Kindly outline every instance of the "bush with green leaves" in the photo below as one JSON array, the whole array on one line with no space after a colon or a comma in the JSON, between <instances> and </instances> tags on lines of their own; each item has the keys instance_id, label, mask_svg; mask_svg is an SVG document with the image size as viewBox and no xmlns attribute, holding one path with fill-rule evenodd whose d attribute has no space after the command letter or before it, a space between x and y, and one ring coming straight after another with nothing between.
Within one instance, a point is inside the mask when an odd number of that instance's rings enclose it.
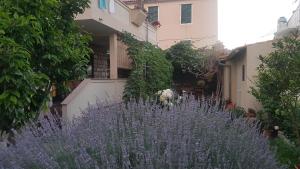
<instances>
[{"instance_id":1,"label":"bush with green leaves","mask_svg":"<svg viewBox=\"0 0 300 169\"><path fill-rule=\"evenodd\" d=\"M62 88L67 80L79 79L83 77L86 71L86 67L89 60L89 55L91 51L88 46L89 41L89 37L81 33L74 20L76 14L83 13L85 8L88 7L89 0L63 0L59 1L55 0L19 0L15 1L7 0L1 0L0 3L0 98L0 131L19 127L31 118L37 117L48 97L51 85L55 84L58 88Z\"/></svg>"},{"instance_id":2,"label":"bush with green leaves","mask_svg":"<svg viewBox=\"0 0 300 169\"><path fill-rule=\"evenodd\" d=\"M194 47L190 41L182 41L172 46L166 50L167 59L171 62L174 68L173 75L173 80L179 93L180 91L188 89L197 96L203 96L220 95L220 84L221 86L220 80L221 76L218 73L218 67L216 55L217 53L216 48L198 48Z\"/></svg>"},{"instance_id":3,"label":"bush with green leaves","mask_svg":"<svg viewBox=\"0 0 300 169\"><path fill-rule=\"evenodd\" d=\"M204 78L211 68L215 65L215 61L213 56L212 55L212 50L207 49L203 48L201 49L197 49L193 46L191 42L187 41L182 41L172 46L166 51L167 53L167 58L172 64L174 68L174 75L175 81L180 81L181 79L179 78L185 78L181 76L190 74L195 77L198 78Z\"/></svg>"},{"instance_id":4,"label":"bush with green leaves","mask_svg":"<svg viewBox=\"0 0 300 169\"><path fill-rule=\"evenodd\" d=\"M146 98L154 95L157 91L165 89L170 88L172 83L172 72L173 68L170 62L166 58L165 53L159 48L155 46L148 42L144 42L136 40L134 36L130 34L125 32L122 36L122 40L128 47L127 51L132 61L132 69L129 77L126 84L123 97L125 101L131 98L135 98L137 99L142 98Z\"/></svg>"},{"instance_id":5,"label":"bush with green leaves","mask_svg":"<svg viewBox=\"0 0 300 169\"><path fill-rule=\"evenodd\" d=\"M300 98L300 41L295 35L278 40L274 45L275 51L264 57L260 56L261 63L258 69L258 76L254 87L252 87L251 92L263 105L263 113L261 116L266 118L266 126L269 128L273 128L273 126L279 126L291 140L296 141L300 146L300 106L299 104Z\"/></svg>"},{"instance_id":6,"label":"bush with green leaves","mask_svg":"<svg viewBox=\"0 0 300 169\"><path fill-rule=\"evenodd\" d=\"M270 140L270 145L271 143L272 148L276 153L276 157L281 163L289 165L289 168L291 169L295 169L295 165L299 165L300 163L300 147L297 147L294 145L281 138L277 138L273 140Z\"/></svg>"},{"instance_id":7,"label":"bush with green leaves","mask_svg":"<svg viewBox=\"0 0 300 169\"><path fill-rule=\"evenodd\" d=\"M43 93L42 87L46 88L49 84L48 79L44 74L40 73L34 72L30 65L30 55L26 49L16 43L12 40L8 38L0 38L0 69L2 70L0 80L0 92L1 90L0 99L0 131L5 130L6 131L13 127L20 126L25 119L33 118L36 112L38 112L40 107L39 103L43 102L42 98L39 97L39 93Z\"/></svg>"},{"instance_id":8,"label":"bush with green leaves","mask_svg":"<svg viewBox=\"0 0 300 169\"><path fill-rule=\"evenodd\" d=\"M234 118L227 112L223 112L215 100L198 100L184 97L182 103L169 107L163 107L150 101L140 102L133 101L109 106L100 104L95 105L86 110L82 118L76 119L72 122L63 123L61 130L52 120L42 118L37 128L36 123L28 124L16 137L16 144L9 147L0 147L0 169L37 169L41 168L54 169L100 169L216 169L284 169L276 160L274 154L270 149L267 139L261 136L257 123L249 123L243 118Z\"/></svg>"},{"instance_id":9,"label":"bush with green leaves","mask_svg":"<svg viewBox=\"0 0 300 169\"><path fill-rule=\"evenodd\" d=\"M244 117L246 114L246 112L244 108L242 107L238 107L240 106L233 108L228 111L231 112L232 115L236 117Z\"/></svg>"}]
</instances>

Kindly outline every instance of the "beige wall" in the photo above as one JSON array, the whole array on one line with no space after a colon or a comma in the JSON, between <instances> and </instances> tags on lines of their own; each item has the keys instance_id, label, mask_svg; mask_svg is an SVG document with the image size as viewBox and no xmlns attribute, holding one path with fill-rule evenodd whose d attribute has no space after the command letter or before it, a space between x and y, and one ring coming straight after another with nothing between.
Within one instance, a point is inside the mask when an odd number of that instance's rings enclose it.
<instances>
[{"instance_id":1,"label":"beige wall","mask_svg":"<svg viewBox=\"0 0 300 169\"><path fill-rule=\"evenodd\" d=\"M258 60L259 55L266 56L272 52L274 51L274 49L272 45L273 41L267 41L265 42L257 43L252 45L248 45L247 50L247 88L249 92L250 88L250 87L255 86L254 82L255 82L257 74L257 68L261 62ZM248 92L246 92L244 97L246 98L243 106L249 108L253 108L257 110L262 108L261 107L261 106L252 95Z\"/></svg>"},{"instance_id":2,"label":"beige wall","mask_svg":"<svg viewBox=\"0 0 300 169\"><path fill-rule=\"evenodd\" d=\"M62 103L63 119L67 120L71 120L75 117L80 117L82 113L82 111L88 108L89 104L91 105L95 105L97 101L100 102L105 102L118 103L122 101L122 96L126 81L127 80L97 80L85 79Z\"/></svg>"},{"instance_id":3,"label":"beige wall","mask_svg":"<svg viewBox=\"0 0 300 169\"><path fill-rule=\"evenodd\" d=\"M196 47L210 46L217 42L218 38L218 17L217 0L183 0L179 1L173 0L175 1L153 3L149 4L145 4L145 9L147 10L149 6L158 6L158 19L162 26L157 29L157 35L158 45L163 49L169 48L169 47L178 42L184 40L191 40ZM192 24L181 24L181 4L192 4Z\"/></svg>"},{"instance_id":4,"label":"beige wall","mask_svg":"<svg viewBox=\"0 0 300 169\"><path fill-rule=\"evenodd\" d=\"M247 90L245 86L246 86L246 81L242 81L242 67L244 64L246 68L247 66L246 61L246 57L242 55L241 56L237 56L237 57L228 61L226 61L226 65L224 69L224 97L226 100L230 98L231 100L232 101L239 106L244 103L244 97L241 97L244 95L244 91Z\"/></svg>"},{"instance_id":5,"label":"beige wall","mask_svg":"<svg viewBox=\"0 0 300 169\"><path fill-rule=\"evenodd\" d=\"M231 100L238 106L244 107L246 109L251 108L256 110L260 110L261 106L257 100L249 93L251 87L255 86L254 82L255 82L257 74L257 68L260 63L259 59L259 55L266 56L274 50L272 46L272 41L265 41L267 42L262 42L254 44L248 45L246 47L246 51L244 55L234 57L233 59L226 61L226 65L224 68L224 98L228 100L231 94ZM242 81L242 65L245 65L245 81Z\"/></svg>"}]
</instances>

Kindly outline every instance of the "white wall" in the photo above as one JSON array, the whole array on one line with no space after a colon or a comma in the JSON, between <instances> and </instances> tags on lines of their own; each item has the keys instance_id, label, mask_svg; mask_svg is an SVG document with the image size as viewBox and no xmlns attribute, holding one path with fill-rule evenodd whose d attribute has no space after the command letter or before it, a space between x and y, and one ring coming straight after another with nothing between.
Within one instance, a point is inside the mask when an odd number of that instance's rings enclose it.
<instances>
[{"instance_id":1,"label":"white wall","mask_svg":"<svg viewBox=\"0 0 300 169\"><path fill-rule=\"evenodd\" d=\"M300 4L294 12L290 19L289 18L288 24L288 28L294 28L300 26Z\"/></svg>"},{"instance_id":2,"label":"white wall","mask_svg":"<svg viewBox=\"0 0 300 169\"><path fill-rule=\"evenodd\" d=\"M89 107L87 106L90 104L96 104L97 101L104 102L108 101L117 103L122 101L122 96L126 81L127 80L97 80L85 79L62 103L62 113L63 119L70 120L71 120L75 117L80 117L81 113L82 115L82 110L84 110Z\"/></svg>"}]
</instances>

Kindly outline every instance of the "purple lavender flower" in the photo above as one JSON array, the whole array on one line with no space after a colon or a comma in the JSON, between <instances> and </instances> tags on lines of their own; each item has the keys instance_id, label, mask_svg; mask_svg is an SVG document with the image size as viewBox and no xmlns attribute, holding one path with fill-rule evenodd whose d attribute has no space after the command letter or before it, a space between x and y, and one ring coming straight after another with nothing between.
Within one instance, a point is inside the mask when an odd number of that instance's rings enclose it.
<instances>
[{"instance_id":1,"label":"purple lavender flower","mask_svg":"<svg viewBox=\"0 0 300 169\"><path fill-rule=\"evenodd\" d=\"M50 120L41 119L39 128L33 123L29 124L16 135L16 146L0 147L0 169L32 169L45 168L54 169L58 168L109 169L203 169L281 169L285 167L276 162L273 152L269 148L268 141L259 134L258 123L250 123L241 118L233 119L229 112L223 112L216 101L202 99L198 101L193 98L187 98L180 104L167 108L148 102L129 102L125 104L117 104L108 106L101 104L92 106L84 112L83 117L70 122L63 122L61 128Z\"/></svg>"}]
</instances>

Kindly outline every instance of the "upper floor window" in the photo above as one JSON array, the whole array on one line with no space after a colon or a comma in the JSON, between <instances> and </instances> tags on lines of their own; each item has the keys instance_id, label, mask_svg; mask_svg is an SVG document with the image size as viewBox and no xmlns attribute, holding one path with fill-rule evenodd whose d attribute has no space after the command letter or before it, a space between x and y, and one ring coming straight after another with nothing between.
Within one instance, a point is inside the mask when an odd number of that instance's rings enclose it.
<instances>
[{"instance_id":1,"label":"upper floor window","mask_svg":"<svg viewBox=\"0 0 300 169\"><path fill-rule=\"evenodd\" d=\"M150 6L152 7L148 7L148 21L151 23L155 21L158 21L158 6Z\"/></svg>"},{"instance_id":2,"label":"upper floor window","mask_svg":"<svg viewBox=\"0 0 300 169\"><path fill-rule=\"evenodd\" d=\"M192 21L192 4L182 4L181 7L181 24L191 23Z\"/></svg>"}]
</instances>

